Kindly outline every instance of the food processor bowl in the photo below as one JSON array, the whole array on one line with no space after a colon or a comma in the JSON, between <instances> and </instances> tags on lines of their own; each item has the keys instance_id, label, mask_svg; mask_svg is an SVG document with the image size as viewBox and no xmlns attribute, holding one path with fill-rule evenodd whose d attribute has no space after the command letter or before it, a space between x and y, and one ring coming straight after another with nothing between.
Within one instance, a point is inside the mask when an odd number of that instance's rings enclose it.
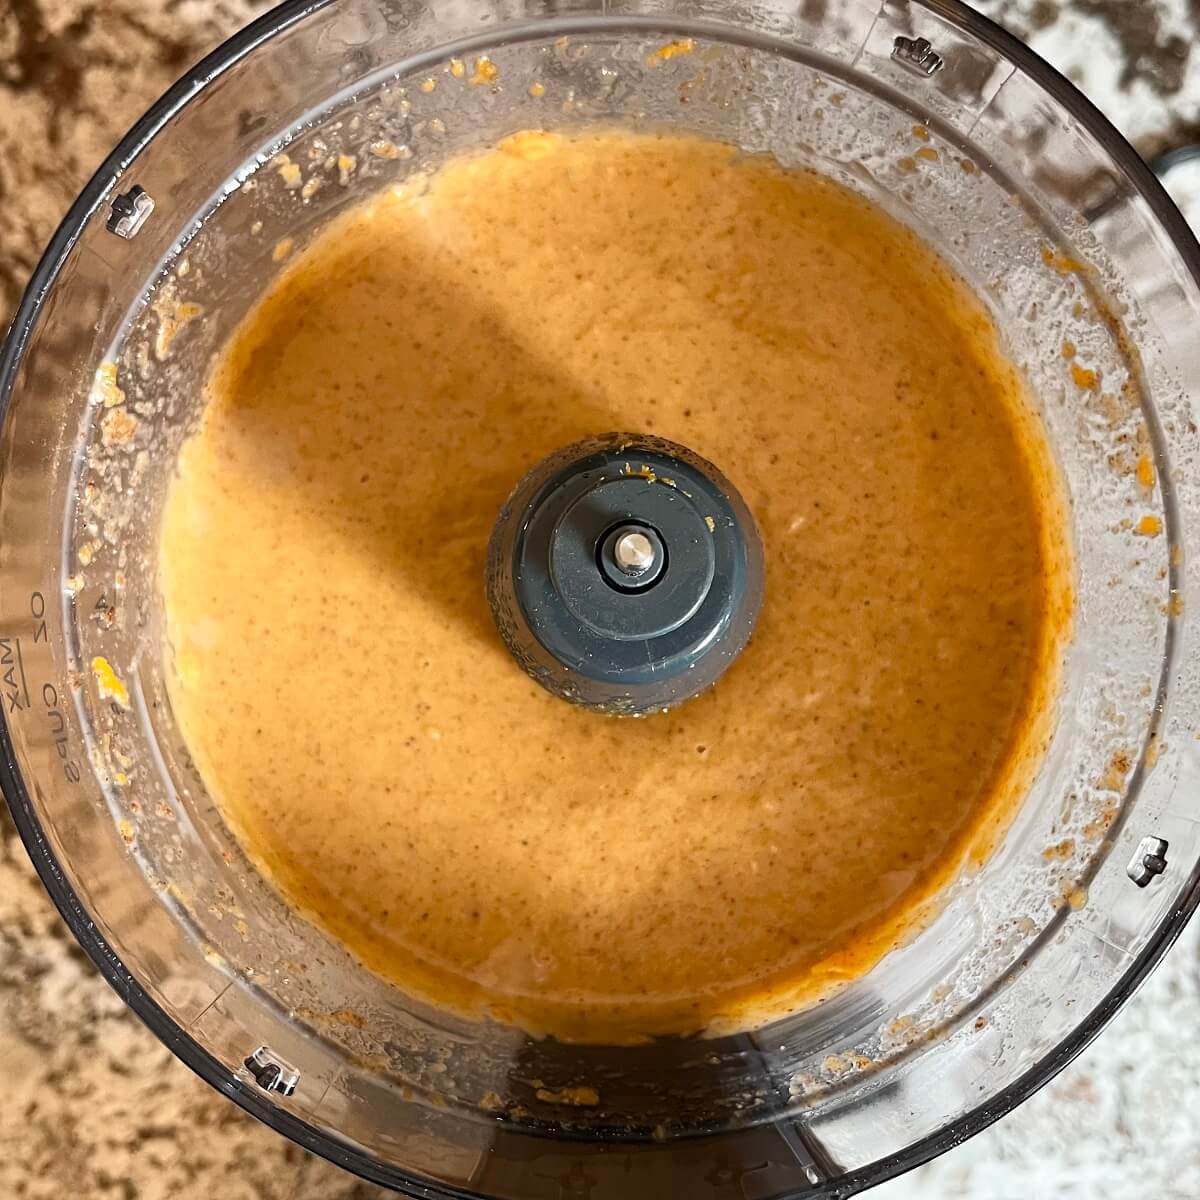
<instances>
[{"instance_id":1,"label":"food processor bowl","mask_svg":"<svg viewBox=\"0 0 1200 1200\"><path fill-rule=\"evenodd\" d=\"M1015 1105L1076 1055L1145 976L1200 900L1200 659L1190 645L1200 540L1200 248L1148 169L1084 98L1018 42L958 2L725 0L298 0L254 23L195 68L138 123L81 194L35 273L0 360L0 649L4 689L3 788L31 857L75 935L123 998L184 1062L244 1108L311 1150L408 1195L558 1198L847 1196L951 1147ZM589 125L694 131L825 174L883 206L935 248L982 296L1030 386L1063 480L1074 560L1074 624L1044 763L1024 803L987 858L969 865L913 935L866 972L784 1020L739 1035L661 1039L641 1046L570 1045L428 1009L362 968L338 944L287 907L234 841L191 759L168 704L155 553L159 515L181 443L196 426L211 357L289 257L348 205L521 129ZM310 679L330 707L372 704L340 686L336 653L314 644Z\"/></svg>"}]
</instances>

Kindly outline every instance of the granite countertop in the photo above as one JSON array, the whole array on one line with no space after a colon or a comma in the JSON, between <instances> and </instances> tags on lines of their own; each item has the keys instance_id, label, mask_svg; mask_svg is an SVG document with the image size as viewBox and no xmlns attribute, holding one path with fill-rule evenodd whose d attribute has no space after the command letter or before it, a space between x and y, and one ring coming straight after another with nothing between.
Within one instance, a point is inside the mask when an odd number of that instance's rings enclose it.
<instances>
[{"instance_id":1,"label":"granite countertop","mask_svg":"<svg viewBox=\"0 0 1200 1200\"><path fill-rule=\"evenodd\" d=\"M76 947L41 888L5 814L0 813L0 1200L106 1200L365 1200L386 1194L307 1154L248 1117L193 1076L125 1008ZM1137 1194L1168 1200L1200 1200L1200 972L1200 924L1198 920L1135 999L1081 1058L1023 1107L963 1146L870 1194L880 1200L1089 1200L1102 1195ZM0 0L0 328L18 297L37 255L80 185L133 120L186 66L267 5L250 0ZM1200 137L1200 0L981 0L977 7L1010 27L1079 84L1147 156ZM1181 196L1199 223L1200 203Z\"/></svg>"}]
</instances>

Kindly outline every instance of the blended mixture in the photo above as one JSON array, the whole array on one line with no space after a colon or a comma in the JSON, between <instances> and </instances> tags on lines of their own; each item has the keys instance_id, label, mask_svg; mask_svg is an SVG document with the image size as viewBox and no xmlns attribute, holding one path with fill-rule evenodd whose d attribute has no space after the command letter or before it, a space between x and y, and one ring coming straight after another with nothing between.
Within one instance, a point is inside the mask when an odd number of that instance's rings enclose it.
<instances>
[{"instance_id":1,"label":"blended mixture","mask_svg":"<svg viewBox=\"0 0 1200 1200\"><path fill-rule=\"evenodd\" d=\"M865 970L926 916L939 888L993 842L1040 762L1071 605L1060 495L1039 425L982 306L923 243L885 213L829 181L701 139L599 131L567 136L528 132L377 198L332 224L289 267L236 331L213 373L203 425L184 448L162 529L161 572L174 664L173 707L207 784L250 854L287 898L403 991L435 1004L571 1039L616 1040L753 1025ZM559 447L613 429L664 436L711 460L736 484L758 521L766 558L766 602L750 645L713 689L665 714L626 720L576 708L539 688L506 653L483 591L488 537L506 496L530 468Z\"/></svg>"}]
</instances>

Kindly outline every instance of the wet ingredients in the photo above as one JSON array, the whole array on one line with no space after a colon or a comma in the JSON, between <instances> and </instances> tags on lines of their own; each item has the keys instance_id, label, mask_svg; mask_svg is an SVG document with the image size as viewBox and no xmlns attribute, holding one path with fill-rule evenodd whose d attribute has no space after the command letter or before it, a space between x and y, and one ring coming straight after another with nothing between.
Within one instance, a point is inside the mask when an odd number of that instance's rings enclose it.
<instances>
[{"instance_id":1,"label":"wet ingredients","mask_svg":"<svg viewBox=\"0 0 1200 1200\"><path fill-rule=\"evenodd\" d=\"M172 705L207 785L253 859L288 899L401 989L433 1003L568 1038L606 1040L747 1026L782 1012L865 970L918 923L930 900L972 854L985 854L1035 773L1051 720L1058 659L1070 616L1069 567L1056 477L1033 410L981 304L910 231L834 183L699 139L599 131L563 137L533 131L445 166L428 182L374 197L295 254L214 367L202 426L184 448L163 523L160 574L173 662ZM712 690L668 713L631 721L577 709L541 690L506 654L482 587L489 532L509 491L531 466L562 446L614 428L653 434L687 445L730 476L758 520L766 558L766 600L752 643Z\"/></svg>"}]
</instances>

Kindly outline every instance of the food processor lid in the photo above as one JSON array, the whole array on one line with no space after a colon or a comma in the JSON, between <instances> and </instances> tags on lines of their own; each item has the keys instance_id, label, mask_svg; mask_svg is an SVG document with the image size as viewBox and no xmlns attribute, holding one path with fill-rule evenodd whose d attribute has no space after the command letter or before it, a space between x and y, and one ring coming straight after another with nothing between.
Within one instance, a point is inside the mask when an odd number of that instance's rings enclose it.
<instances>
[{"instance_id":1,"label":"food processor lid","mask_svg":"<svg viewBox=\"0 0 1200 1200\"><path fill-rule=\"evenodd\" d=\"M952 133L958 104L971 137L997 160L1009 134L984 120L1002 88L1028 105L1025 122L1051 145L1066 145L1063 163L1092 165L1110 215L1103 248L1133 280L1157 277L1136 299L1160 323L1199 312L1200 247L1145 165L1087 100L1022 45L963 4L900 5L850 0L825 24L762 4L735 29L724 11L702 5L671 15L647 11L560 15L547 22L545 8L475 14L415 14L404 5L315 4L297 0L256 21L199 64L138 123L83 191L38 266L0 357L0 395L6 414L5 466L0 511L8 582L0 619L7 641L21 646L23 685L6 707L0 780L19 830L43 880L75 936L123 998L180 1058L231 1099L296 1141L364 1177L414 1195L469 1195L450 1156L440 1177L392 1160L348 1131L353 1100L329 1055L207 961L185 980L161 969L177 942L152 904L137 910L160 943L141 942L113 899L120 863L90 862L86 844L110 817L95 793L57 809L57 788L80 790L91 776L88 757L75 751L67 645L79 599L65 591L61 541L17 532L44 520L46 480L55 474L27 448L40 442L65 455L54 433L79 415L54 406L79 380L49 375L51 359L90 368L120 332L111 297L118 286L136 316L142 291L180 251L175 239L204 204L213 211L265 162L263 106L247 105L228 148L240 161L234 174L215 181L196 148L224 145L215 99L270 81L279 127L302 126L312 116L294 62L311 62L335 108L383 70L419 77L451 52L624 29L643 38L717 40L817 62L845 80L877 74L881 91L923 125ZM905 1095L902 1075L885 1076L846 1127L816 1133L773 1066L762 1066L780 1097L771 1123L718 1135L734 1187L747 1163L768 1163L751 1184L757 1194L850 1194L928 1159L976 1132L1029 1095L1083 1048L1145 977L1200 901L1194 822L1177 807L1200 775L1188 743L1196 714L1197 665L1181 657L1178 611L1164 634L1164 674L1148 686L1156 714L1124 780L1126 804L1152 816L1110 826L1108 856L1090 879L1097 897L1118 874L1127 890L1112 908L1093 963L1067 982L1101 998L1079 1005L1068 1033L1031 1059L1002 1045L995 1051L1008 1071L1002 1086L979 1084L983 1102L893 1150L906 1136L881 1117L880 1096ZM695 1130L681 1140L623 1142L619 1128L595 1131L601 1157L586 1158L586 1127L525 1129L503 1121L488 1125L493 1161L528 1167L536 1144L545 1150L553 1189L581 1162L584 1173L609 1163L711 1166ZM1151 425L1168 523L1190 539L1200 508L1194 485L1179 486L1168 469L1187 405L1180 403ZM730 611L754 611L753 526L738 518L748 582ZM1070 904L1029 950L1069 944ZM131 240L104 228L121 196L117 220L145 216ZM1122 253L1111 213L1149 238ZM1059 203L1063 227L1084 236L1077 214L1099 209ZM102 348L68 324L73 306L86 327L98 319ZM884 1151L860 1163L848 1149L854 1136ZM643 560L646 547L633 541L621 551L630 564ZM435 1142L450 1120L436 1117L422 1135ZM1130 898L1149 897L1151 906L1126 920ZM1033 172L1029 187L1053 190L1054 179ZM1171 566L1171 594L1183 594L1179 562ZM742 1054L775 1053L756 1036ZM736 492L721 492L736 515ZM1046 996L1047 1013L1063 1002Z\"/></svg>"}]
</instances>

